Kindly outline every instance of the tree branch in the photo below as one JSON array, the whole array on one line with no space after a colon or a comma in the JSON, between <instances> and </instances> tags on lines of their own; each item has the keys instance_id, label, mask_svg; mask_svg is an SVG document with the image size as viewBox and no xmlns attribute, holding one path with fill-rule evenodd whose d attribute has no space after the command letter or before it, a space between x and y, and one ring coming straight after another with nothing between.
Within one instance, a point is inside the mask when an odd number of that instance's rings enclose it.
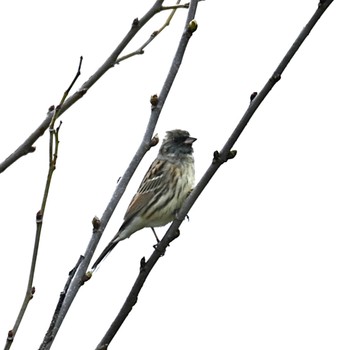
<instances>
[{"instance_id":1,"label":"tree branch","mask_svg":"<svg viewBox=\"0 0 350 350\"><path fill-rule=\"evenodd\" d=\"M158 13L162 11L171 9L176 10L176 6L172 7L162 7L164 0L156 0L150 10L140 19L134 19L131 28L124 38L117 47L102 65L79 89L62 104L59 112L57 118L59 117L74 104L83 97L86 93L109 69L114 67L120 54L144 25ZM44 133L50 124L52 116L51 117L47 116L35 131L9 156L0 164L0 174L4 171L18 159L27 154L35 151L35 147L33 145ZM181 5L177 7L186 7Z\"/></svg>"},{"instance_id":2,"label":"tree branch","mask_svg":"<svg viewBox=\"0 0 350 350\"><path fill-rule=\"evenodd\" d=\"M71 282L74 275L84 258L80 256L77 263L73 269L69 272L69 276L65 285L64 289L61 293L54 313L53 317L48 330L40 347L39 350L41 350L45 349L46 345L52 341L52 331L56 323L57 318L59 314L66 295Z\"/></svg>"},{"instance_id":3,"label":"tree branch","mask_svg":"<svg viewBox=\"0 0 350 350\"><path fill-rule=\"evenodd\" d=\"M176 218L171 225L163 238L157 245L153 253L147 261L143 258L141 260L140 272L134 284L118 314L108 330L96 348L96 350L102 350L106 349L121 326L137 301L138 296L149 274L161 256L165 254L166 249L172 241L179 236L179 227L194 204L204 189L221 165L230 159L235 158L236 152L231 150L256 110L276 83L280 80L282 74L290 61L311 31L314 26L333 0L329 0L323 1L321 0L316 11L280 63L259 94L253 93L251 99L251 103L233 132L225 144L220 152L215 151L211 164L189 196L178 213Z\"/></svg>"},{"instance_id":4,"label":"tree branch","mask_svg":"<svg viewBox=\"0 0 350 350\"><path fill-rule=\"evenodd\" d=\"M144 53L144 49L169 25L175 13L178 8L188 8L189 4L188 3L183 5L178 5L179 4L181 0L177 0L177 5L173 6L167 7L162 7L162 10L165 10L172 9L172 10L169 16L165 22L162 26L162 27L152 33L147 41L138 49L128 54L121 57L116 60L116 64L118 64L122 61L136 55L140 55Z\"/></svg>"},{"instance_id":5,"label":"tree branch","mask_svg":"<svg viewBox=\"0 0 350 350\"><path fill-rule=\"evenodd\" d=\"M59 107L65 100L74 84L79 76L82 62L82 56L80 59L78 71L68 88L64 93L59 104L55 109L53 106L49 108L48 116L52 116L50 122L49 157L49 167L41 207L36 216L36 232L31 264L25 296L14 326L8 333L8 336L5 345L5 350L10 348L24 315L30 300L31 300L35 292L35 288L33 285L36 263L38 253L41 234L44 215L52 180L53 174L56 168L56 164L58 155L59 137L59 131L61 124L55 129L55 123L58 117Z\"/></svg>"}]
</instances>

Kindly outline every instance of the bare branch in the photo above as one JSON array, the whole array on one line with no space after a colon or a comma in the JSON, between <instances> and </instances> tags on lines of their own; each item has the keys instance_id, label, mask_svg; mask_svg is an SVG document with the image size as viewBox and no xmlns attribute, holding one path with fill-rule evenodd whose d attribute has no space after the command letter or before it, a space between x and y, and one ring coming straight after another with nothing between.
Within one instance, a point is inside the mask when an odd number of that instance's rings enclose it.
<instances>
[{"instance_id":1,"label":"bare branch","mask_svg":"<svg viewBox=\"0 0 350 350\"><path fill-rule=\"evenodd\" d=\"M64 300L67 294L68 289L71 283L73 277L79 266L83 260L84 258L80 256L77 263L73 269L69 272L69 276L65 285L64 289L61 293L51 322L49 328L39 349L40 350L45 349L46 345L52 340L52 330L55 326L58 315L59 314Z\"/></svg>"},{"instance_id":2,"label":"bare branch","mask_svg":"<svg viewBox=\"0 0 350 350\"><path fill-rule=\"evenodd\" d=\"M36 213L36 233L29 276L25 296L14 326L10 331L5 346L5 350L9 349L13 342L15 336L20 325L28 305L34 294L35 290L33 283L38 252L41 234L44 215L47 202L53 174L56 168L56 164L58 155L59 138L58 137L61 124L55 129L55 121L57 120L59 113L59 106L55 107L50 107L48 115L52 115L50 123L49 156L49 165L46 183L40 210ZM82 58L81 57L77 73L70 85L63 95L60 103L63 103L68 95L70 90L80 74L80 70L82 62Z\"/></svg>"},{"instance_id":3,"label":"bare branch","mask_svg":"<svg viewBox=\"0 0 350 350\"><path fill-rule=\"evenodd\" d=\"M149 274L161 256L165 254L166 249L172 241L179 236L179 228L191 208L204 189L221 165L230 159L234 158L237 152L231 149L248 123L253 114L275 84L280 78L282 73L321 16L333 0L320 1L318 8L289 50L273 74L259 94L252 93L251 103L240 121L220 152L215 151L211 164L189 196L178 213L176 218L170 226L162 240L157 244L153 253L147 261L143 257L141 261L139 274L131 290L122 307L106 333L95 350L101 350L106 349L121 326L137 301L138 296Z\"/></svg>"},{"instance_id":4,"label":"bare branch","mask_svg":"<svg viewBox=\"0 0 350 350\"><path fill-rule=\"evenodd\" d=\"M102 65L79 89L62 104L58 116L59 118L63 113L84 96L89 89L111 68L114 67L120 54L144 25L158 13L169 8L161 6L165 0L156 0L150 10L140 19L135 18L132 23L131 28L124 38L117 47ZM0 174L4 171L12 164L24 155L35 151L33 145L39 137L41 137L49 126L51 118L47 117L33 133L15 151L0 164Z\"/></svg>"},{"instance_id":5,"label":"bare branch","mask_svg":"<svg viewBox=\"0 0 350 350\"><path fill-rule=\"evenodd\" d=\"M118 64L122 61L136 55L140 55L144 53L144 49L169 25L175 13L178 8L188 8L189 4L188 3L183 5L178 5L166 7L162 7L162 10L173 9L171 13L165 22L162 27L152 33L149 38L139 49L135 50L135 51L123 56L116 60L116 64ZM177 4L179 4L181 0L177 0Z\"/></svg>"},{"instance_id":6,"label":"bare branch","mask_svg":"<svg viewBox=\"0 0 350 350\"><path fill-rule=\"evenodd\" d=\"M65 101L74 85L81 73L81 69L83 58L81 55L79 62L79 64L77 72L70 85L63 95L61 100L60 105L62 105Z\"/></svg>"}]
</instances>

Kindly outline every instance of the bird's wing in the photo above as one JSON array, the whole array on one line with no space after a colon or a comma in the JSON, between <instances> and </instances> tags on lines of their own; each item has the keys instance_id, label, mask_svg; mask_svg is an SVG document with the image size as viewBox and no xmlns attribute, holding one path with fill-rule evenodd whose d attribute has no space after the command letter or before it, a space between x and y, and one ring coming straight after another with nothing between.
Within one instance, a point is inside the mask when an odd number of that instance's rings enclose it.
<instances>
[{"instance_id":1,"label":"bird's wing","mask_svg":"<svg viewBox=\"0 0 350 350\"><path fill-rule=\"evenodd\" d=\"M149 169L143 179L139 188L137 192L133 198L128 208L124 218L124 222L118 232L104 250L93 265L91 270L95 270L102 260L107 256L120 240L119 234L132 218L149 203L154 196L160 191L164 185L164 177L167 172L166 169L166 164L163 160L156 159L151 165Z\"/></svg>"},{"instance_id":2,"label":"bird's wing","mask_svg":"<svg viewBox=\"0 0 350 350\"><path fill-rule=\"evenodd\" d=\"M134 196L127 210L124 218L125 222L126 222L135 215L147 205L154 195L161 190L164 185L165 167L166 161L157 159L154 160L146 174L143 179L139 188L137 192Z\"/></svg>"}]
</instances>

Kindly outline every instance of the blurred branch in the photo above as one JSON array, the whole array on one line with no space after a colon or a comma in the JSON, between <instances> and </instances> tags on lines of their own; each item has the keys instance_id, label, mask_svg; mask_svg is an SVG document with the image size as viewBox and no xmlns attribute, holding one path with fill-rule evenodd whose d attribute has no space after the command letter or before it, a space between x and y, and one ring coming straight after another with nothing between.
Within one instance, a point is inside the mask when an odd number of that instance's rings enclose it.
<instances>
[{"instance_id":1,"label":"blurred branch","mask_svg":"<svg viewBox=\"0 0 350 350\"><path fill-rule=\"evenodd\" d=\"M140 19L137 18L133 20L131 28L124 38L117 47L98 70L93 75L71 96L63 102L57 115L57 119L59 117L68 109L85 95L88 90L110 69L114 67L116 63L120 62L122 60L116 61L121 53L143 26L159 12L172 9L172 14L178 8L186 8L188 5L179 5L163 7L162 5L165 0L157 0L148 12ZM0 174L4 171L18 159L27 154L35 151L35 147L33 145L39 137L41 137L49 126L52 119L52 117L47 116L35 131L8 157L0 164ZM151 39L146 42L146 46L155 38ZM124 57L123 60L134 55L133 53L127 57ZM168 17L171 19L173 14Z\"/></svg>"},{"instance_id":2,"label":"blurred branch","mask_svg":"<svg viewBox=\"0 0 350 350\"><path fill-rule=\"evenodd\" d=\"M81 57L77 73L69 87L64 93L59 105L55 109L53 106L49 108L48 116L52 116L49 129L50 133L49 144L49 167L41 207L36 216L36 232L31 264L25 297L13 328L8 332L8 336L5 345L5 350L10 349L27 307L35 292L35 288L33 285L36 263L38 253L43 221L46 206L53 174L56 168L58 154L59 138L59 130L62 123L60 123L58 127L55 128L55 123L58 117L60 105L64 102L75 82L79 76L82 62L82 58Z\"/></svg>"},{"instance_id":3,"label":"blurred branch","mask_svg":"<svg viewBox=\"0 0 350 350\"><path fill-rule=\"evenodd\" d=\"M232 148L258 107L273 87L280 79L283 72L312 29L333 0L321 0L316 11L295 41L259 94L253 93L250 104L237 126L225 144L220 152L215 151L211 164L189 196L178 213L176 218L171 225L163 238L157 245L154 251L148 260L142 259L139 274L122 307L106 333L95 350L102 350L106 349L121 326L137 301L138 296L149 274L161 256L165 254L166 249L172 241L179 236L179 228L182 222L204 189L221 165L227 161L235 157L236 153Z\"/></svg>"},{"instance_id":4,"label":"blurred branch","mask_svg":"<svg viewBox=\"0 0 350 350\"><path fill-rule=\"evenodd\" d=\"M81 286L91 277L91 274L86 272L94 252L103 232L109 221L116 207L137 167L148 150L157 144L158 140L157 136L152 137L163 106L179 69L189 41L196 27L192 24L196 22L191 20L194 18L198 0L191 2L189 13L186 23L185 29L182 35L168 74L158 98L156 95L152 96L151 101L152 110L146 130L142 141L136 153L118 184L114 193L103 214L101 219L93 218L93 233L85 252L84 258L79 265L76 270L73 277L70 276L71 282L60 306L59 312L55 313L49 330L39 350L48 350L51 346L72 303Z\"/></svg>"}]
</instances>

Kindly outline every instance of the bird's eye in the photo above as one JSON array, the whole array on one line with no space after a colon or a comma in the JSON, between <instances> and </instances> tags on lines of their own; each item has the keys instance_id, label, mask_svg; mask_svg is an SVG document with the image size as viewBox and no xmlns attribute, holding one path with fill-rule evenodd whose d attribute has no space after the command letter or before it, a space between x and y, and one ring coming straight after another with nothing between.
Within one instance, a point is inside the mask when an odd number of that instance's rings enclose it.
<instances>
[{"instance_id":1,"label":"bird's eye","mask_svg":"<svg viewBox=\"0 0 350 350\"><path fill-rule=\"evenodd\" d=\"M185 142L185 141L187 138L187 136L179 136L174 138L174 142L179 144Z\"/></svg>"}]
</instances>

